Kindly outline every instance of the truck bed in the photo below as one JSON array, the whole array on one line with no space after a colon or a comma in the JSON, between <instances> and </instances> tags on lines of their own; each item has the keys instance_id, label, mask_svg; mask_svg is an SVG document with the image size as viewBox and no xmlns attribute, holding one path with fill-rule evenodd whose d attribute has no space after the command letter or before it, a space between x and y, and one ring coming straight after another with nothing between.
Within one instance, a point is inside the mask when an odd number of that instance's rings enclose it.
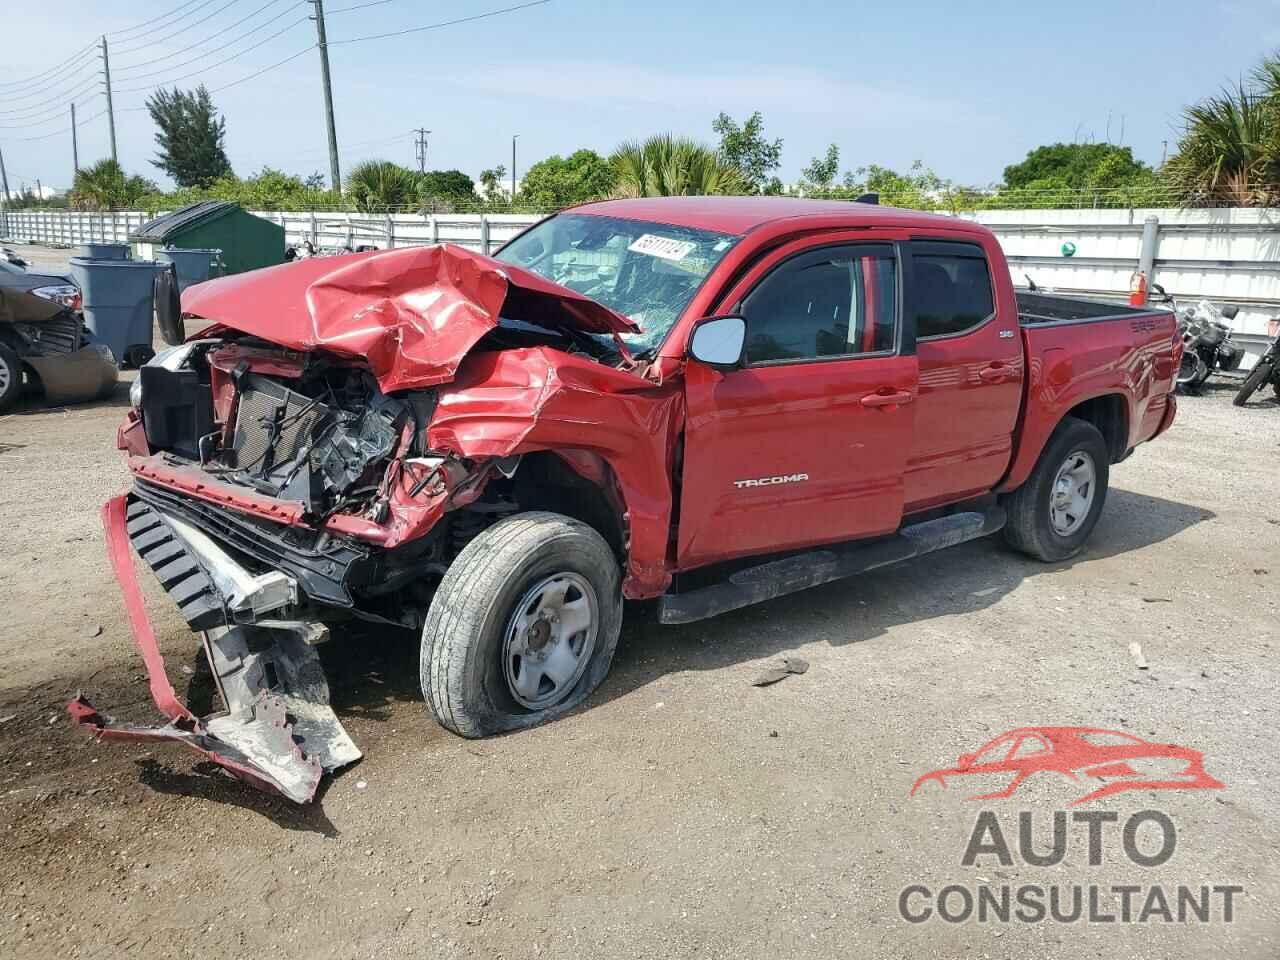
<instances>
[{"instance_id":1,"label":"truck bed","mask_svg":"<svg viewBox=\"0 0 1280 960\"><path fill-rule=\"evenodd\" d=\"M1137 317L1154 313L1168 313L1168 311L1154 308L1137 308L1122 304L1015 289L1020 324L1027 326L1066 322L1088 322Z\"/></svg>"}]
</instances>

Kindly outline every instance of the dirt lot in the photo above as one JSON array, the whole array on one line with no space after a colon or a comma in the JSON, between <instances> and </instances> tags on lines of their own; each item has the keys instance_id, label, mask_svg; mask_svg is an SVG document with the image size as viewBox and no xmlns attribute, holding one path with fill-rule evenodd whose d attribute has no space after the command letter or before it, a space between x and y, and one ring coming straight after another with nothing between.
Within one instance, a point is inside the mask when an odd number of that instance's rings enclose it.
<instances>
[{"instance_id":1,"label":"dirt lot","mask_svg":"<svg viewBox=\"0 0 1280 960\"><path fill-rule=\"evenodd\" d=\"M417 688L417 638L388 632L346 636L324 648L337 711L367 758L324 784L316 804L298 808L237 783L181 749L98 744L70 729L62 706L78 689L119 718L157 720L102 547L97 507L127 483L113 433L126 404L127 381L109 404L49 410L26 408L0 420L0 957L252 956L271 949L307 957L1191 957L1274 958L1280 955L1280 667L1280 505L1280 408L1274 401L1233 409L1229 384L1184 401L1172 432L1113 470L1111 495L1089 551L1069 564L1042 566L985 541L692 626L660 629L642 607L631 612L611 677L583 710L551 726L483 742L462 742L431 723ZM1163 811L1177 827L1177 849L1164 865L1141 869L1124 856L1118 826L1107 827L1101 865L1091 865L1081 823L1058 866L1032 866L1017 851L1018 812L1030 811L1037 851L1051 847L1051 813L1082 794L1031 781L1011 799L970 803L963 788L908 796L915 779L1011 728L1036 724L1097 726L1198 749L1224 790L1131 791L1078 809ZM985 885L1240 885L1229 924L1215 899L1211 922L976 922L908 922L899 915L899 892L915 883L936 891L952 882L973 890ZM197 642L148 576L144 576L174 685L197 702L210 699ZM1012 864L960 862L980 809L993 810L1013 847ZM749 681L783 652L809 659L809 672L760 689ZM1130 643L1138 642L1150 668L1137 670Z\"/></svg>"}]
</instances>

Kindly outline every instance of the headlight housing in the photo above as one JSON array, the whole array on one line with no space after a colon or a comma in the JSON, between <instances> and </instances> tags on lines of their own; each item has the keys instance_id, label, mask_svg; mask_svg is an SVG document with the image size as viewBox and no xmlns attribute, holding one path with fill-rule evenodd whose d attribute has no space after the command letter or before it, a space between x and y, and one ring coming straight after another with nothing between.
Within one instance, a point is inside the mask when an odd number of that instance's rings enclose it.
<instances>
[{"instance_id":1,"label":"headlight housing","mask_svg":"<svg viewBox=\"0 0 1280 960\"><path fill-rule=\"evenodd\" d=\"M74 284L62 284L36 288L30 291L32 295L55 302L64 307L74 310L82 310L82 298L80 290Z\"/></svg>"}]
</instances>

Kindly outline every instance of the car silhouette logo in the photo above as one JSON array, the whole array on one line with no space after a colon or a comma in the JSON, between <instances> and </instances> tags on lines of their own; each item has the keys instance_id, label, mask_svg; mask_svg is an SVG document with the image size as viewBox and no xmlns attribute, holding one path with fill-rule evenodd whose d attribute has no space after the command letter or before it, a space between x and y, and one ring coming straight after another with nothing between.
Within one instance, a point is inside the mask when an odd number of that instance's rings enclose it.
<instances>
[{"instance_id":1,"label":"car silhouette logo","mask_svg":"<svg viewBox=\"0 0 1280 960\"><path fill-rule=\"evenodd\" d=\"M1181 746L1150 742L1126 732L1090 727L1043 726L1018 728L999 735L974 752L961 755L953 767L937 769L917 779L910 792L912 796L929 784L945 789L967 777L1008 775L1009 782L1000 790L968 796L968 800L990 800L1010 797L1023 783L1036 774L1051 773L1091 788L1097 780L1104 783L1068 803L1072 807L1130 790L1201 789L1222 789L1224 784L1204 771L1202 752Z\"/></svg>"}]
</instances>

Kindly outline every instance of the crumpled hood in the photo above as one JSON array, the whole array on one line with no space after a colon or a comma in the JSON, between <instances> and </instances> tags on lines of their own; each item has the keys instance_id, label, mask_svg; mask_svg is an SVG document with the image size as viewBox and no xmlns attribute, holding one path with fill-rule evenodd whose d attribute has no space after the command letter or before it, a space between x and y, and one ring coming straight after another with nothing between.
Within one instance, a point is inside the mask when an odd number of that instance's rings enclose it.
<instances>
[{"instance_id":1,"label":"crumpled hood","mask_svg":"<svg viewBox=\"0 0 1280 960\"><path fill-rule=\"evenodd\" d=\"M384 392L427 387L451 380L464 355L503 317L555 328L605 334L637 331L636 324L602 304L533 273L451 244L304 260L209 281L188 288L182 295L182 312L299 351L322 349L340 356L365 360Z\"/></svg>"}]
</instances>

